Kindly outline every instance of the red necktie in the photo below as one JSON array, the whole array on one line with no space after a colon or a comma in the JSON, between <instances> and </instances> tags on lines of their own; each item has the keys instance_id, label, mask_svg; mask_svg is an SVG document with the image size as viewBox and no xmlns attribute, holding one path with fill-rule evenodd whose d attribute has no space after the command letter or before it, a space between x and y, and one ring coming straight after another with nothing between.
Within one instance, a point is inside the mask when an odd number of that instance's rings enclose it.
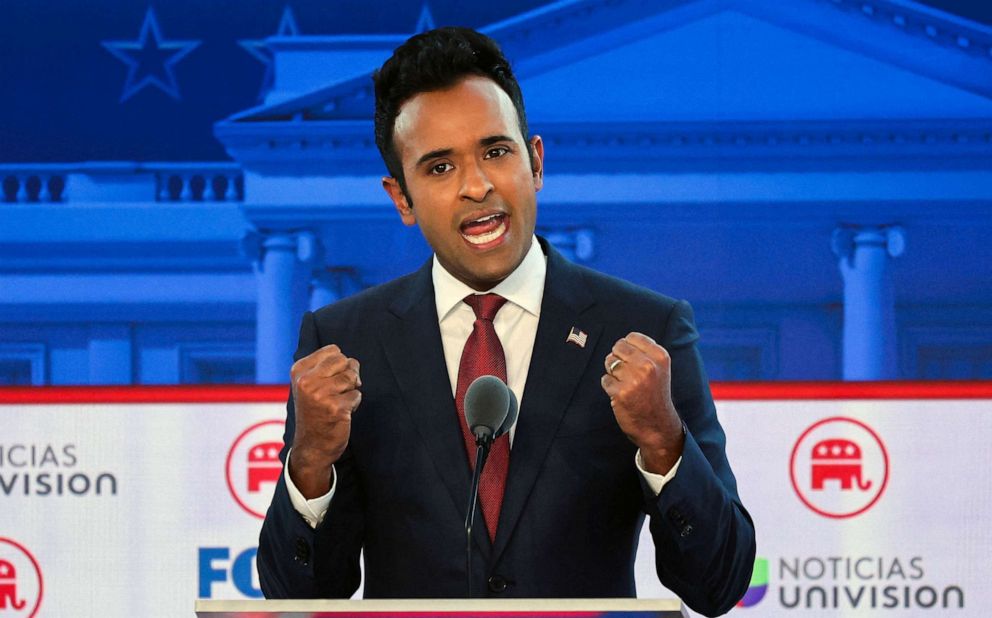
<instances>
[{"instance_id":1,"label":"red necktie","mask_svg":"<svg viewBox=\"0 0 992 618\"><path fill-rule=\"evenodd\" d=\"M483 375L493 375L506 382L506 366L503 348L494 329L493 319L507 299L495 294L469 295L463 300L474 310L476 319L473 325L473 330L466 343L460 360L455 399L470 466L474 469L476 454L476 444L465 419L464 398L469 385L477 378ZM490 539L494 540L502 501L504 493L509 462L509 435L505 434L494 440L480 480L479 499Z\"/></svg>"}]
</instances>

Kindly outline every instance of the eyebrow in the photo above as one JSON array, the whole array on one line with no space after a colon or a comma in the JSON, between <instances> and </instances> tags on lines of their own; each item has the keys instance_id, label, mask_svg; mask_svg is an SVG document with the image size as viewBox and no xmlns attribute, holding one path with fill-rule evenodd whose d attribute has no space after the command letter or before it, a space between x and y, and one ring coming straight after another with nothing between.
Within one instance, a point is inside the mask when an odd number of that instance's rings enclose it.
<instances>
[{"instance_id":1,"label":"eyebrow","mask_svg":"<svg viewBox=\"0 0 992 618\"><path fill-rule=\"evenodd\" d=\"M514 140L510 137L505 135L493 135L480 140L480 145L484 146L488 146L496 143L503 142L511 142Z\"/></svg>"},{"instance_id":2,"label":"eyebrow","mask_svg":"<svg viewBox=\"0 0 992 618\"><path fill-rule=\"evenodd\" d=\"M450 148L444 148L431 151L421 156L415 164L418 167L424 163L432 159L445 157L450 155L455 151ZM510 137L505 135L493 135L480 139L479 144L483 147L502 142L511 142L514 140Z\"/></svg>"},{"instance_id":3,"label":"eyebrow","mask_svg":"<svg viewBox=\"0 0 992 618\"><path fill-rule=\"evenodd\" d=\"M453 149L449 148L444 149L439 149L431 151L421 156L418 160L416 164L417 167L428 161L436 158L440 158L448 156L453 153Z\"/></svg>"}]
</instances>

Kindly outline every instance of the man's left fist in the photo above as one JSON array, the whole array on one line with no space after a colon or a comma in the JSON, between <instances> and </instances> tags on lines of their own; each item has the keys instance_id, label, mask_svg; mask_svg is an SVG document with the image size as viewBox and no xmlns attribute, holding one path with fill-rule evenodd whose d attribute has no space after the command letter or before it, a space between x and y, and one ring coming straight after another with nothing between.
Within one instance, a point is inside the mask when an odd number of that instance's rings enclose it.
<instances>
[{"instance_id":1,"label":"man's left fist","mask_svg":"<svg viewBox=\"0 0 992 618\"><path fill-rule=\"evenodd\" d=\"M606 372L601 379L602 388L609 396L615 417L621 430L639 447L646 471L666 475L681 455L684 442L682 423L675 409L671 395L671 358L666 350L645 334L632 332L615 343L604 364Z\"/></svg>"}]
</instances>

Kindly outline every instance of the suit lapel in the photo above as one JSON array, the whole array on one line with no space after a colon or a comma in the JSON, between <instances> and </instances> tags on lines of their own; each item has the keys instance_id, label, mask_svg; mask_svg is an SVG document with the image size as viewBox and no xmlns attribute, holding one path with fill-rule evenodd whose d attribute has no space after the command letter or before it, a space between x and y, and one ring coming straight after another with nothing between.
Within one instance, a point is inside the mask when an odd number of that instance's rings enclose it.
<instances>
[{"instance_id":1,"label":"suit lapel","mask_svg":"<svg viewBox=\"0 0 992 618\"><path fill-rule=\"evenodd\" d=\"M446 368L437 316L430 261L414 274L406 290L398 295L390 307L391 316L387 318L381 337L382 346L420 439L432 458L436 472L446 487L460 516L464 520L471 479L463 438L457 423L457 413ZM472 537L484 556L488 556L492 547L478 511Z\"/></svg>"},{"instance_id":2,"label":"suit lapel","mask_svg":"<svg viewBox=\"0 0 992 618\"><path fill-rule=\"evenodd\" d=\"M540 317L510 458L510 466L492 558L497 560L508 543L544 462L561 419L587 365L602 328L601 324L582 317L583 311L594 303L579 270L568 262L551 247L547 247L548 267ZM565 341L572 326L582 329L588 337L584 348Z\"/></svg>"}]
</instances>

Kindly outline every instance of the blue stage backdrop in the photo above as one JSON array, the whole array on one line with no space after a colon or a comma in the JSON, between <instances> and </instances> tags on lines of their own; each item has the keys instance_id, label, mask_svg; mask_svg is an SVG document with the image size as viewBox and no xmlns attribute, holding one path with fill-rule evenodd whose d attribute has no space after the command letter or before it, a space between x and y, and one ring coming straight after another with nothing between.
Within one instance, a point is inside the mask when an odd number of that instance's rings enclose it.
<instances>
[{"instance_id":1,"label":"blue stage backdrop","mask_svg":"<svg viewBox=\"0 0 992 618\"><path fill-rule=\"evenodd\" d=\"M545 138L547 178L539 202L539 231L571 259L693 303L709 375L716 380L992 379L992 5L986 2L886 0L571 0L560 2L215 1L89 2L7 0L0 13L0 384L285 383L300 313L412 270L430 255L417 230L402 227L378 184L384 170L372 141L370 74L408 35L437 25L458 24L480 28L501 42L523 86L531 129Z\"/></svg>"},{"instance_id":2,"label":"blue stage backdrop","mask_svg":"<svg viewBox=\"0 0 992 618\"><path fill-rule=\"evenodd\" d=\"M131 161L218 161L230 159L212 132L212 123L256 104L273 84L272 53L264 44L267 37L281 35L330 35L411 33L425 24L459 23L477 28L543 4L518 0L494 3L475 3L467 10L464 3L446 0L428 4L393 2L369 3L356 0L316 1L220 1L170 0L166 2L137 2L114 0L90 2L13 0L3 4L0 25L3 95L0 107L1 162Z\"/></svg>"}]
</instances>

